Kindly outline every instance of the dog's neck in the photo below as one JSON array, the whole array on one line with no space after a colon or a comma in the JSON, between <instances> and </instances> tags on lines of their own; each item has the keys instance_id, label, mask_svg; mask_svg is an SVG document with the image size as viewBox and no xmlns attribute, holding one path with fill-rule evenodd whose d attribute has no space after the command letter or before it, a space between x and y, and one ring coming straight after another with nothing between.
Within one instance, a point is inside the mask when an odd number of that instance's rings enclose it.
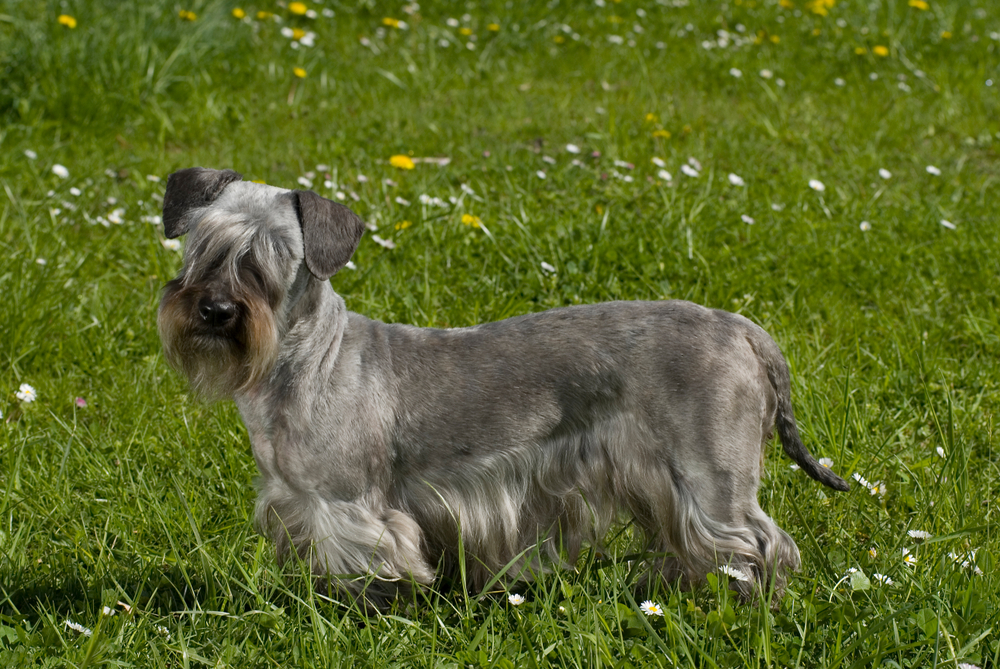
<instances>
[{"instance_id":1,"label":"dog's neck","mask_svg":"<svg viewBox=\"0 0 1000 669\"><path fill-rule=\"evenodd\" d=\"M278 356L274 369L262 382L244 392L237 393L233 398L243 414L253 413L253 407L261 403L272 403L292 386L302 383L306 376L324 377L332 374L335 365L348 320L348 313L344 299L334 291L328 280L317 279L307 271L303 288L294 303L287 303L285 320L281 330L281 342ZM306 366L301 363L305 360L323 360L324 364L317 366Z\"/></svg>"}]
</instances>

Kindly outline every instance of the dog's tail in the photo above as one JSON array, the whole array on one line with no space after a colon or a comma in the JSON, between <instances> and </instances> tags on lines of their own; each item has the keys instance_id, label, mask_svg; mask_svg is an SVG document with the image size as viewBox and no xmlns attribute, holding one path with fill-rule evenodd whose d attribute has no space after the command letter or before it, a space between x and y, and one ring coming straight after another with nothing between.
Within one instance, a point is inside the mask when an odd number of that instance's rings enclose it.
<instances>
[{"instance_id":1,"label":"dog's tail","mask_svg":"<svg viewBox=\"0 0 1000 669\"><path fill-rule=\"evenodd\" d=\"M848 483L834 473L831 469L820 464L809 451L800 438L791 403L790 376L786 361L775 343L762 329L758 332L764 336L750 337L751 345L764 365L770 382L775 391L777 400L775 427L785 453L800 466L807 475L831 488L842 491L847 491L851 488Z\"/></svg>"}]
</instances>

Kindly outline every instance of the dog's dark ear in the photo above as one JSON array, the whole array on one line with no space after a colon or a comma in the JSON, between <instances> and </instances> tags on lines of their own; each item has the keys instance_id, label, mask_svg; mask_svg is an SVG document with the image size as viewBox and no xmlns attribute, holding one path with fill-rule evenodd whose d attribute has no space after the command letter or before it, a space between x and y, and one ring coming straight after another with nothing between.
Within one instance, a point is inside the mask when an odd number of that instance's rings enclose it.
<instances>
[{"instance_id":1,"label":"dog's dark ear","mask_svg":"<svg viewBox=\"0 0 1000 669\"><path fill-rule=\"evenodd\" d=\"M365 228L364 222L347 207L322 197L310 191L297 190L292 192L296 197L300 222L303 234L305 262L310 272L319 279L327 280L347 263L357 247Z\"/></svg>"},{"instance_id":2,"label":"dog's dark ear","mask_svg":"<svg viewBox=\"0 0 1000 669\"><path fill-rule=\"evenodd\" d=\"M176 171L169 175L163 201L163 221L166 238L175 238L188 232L189 223L185 215L192 209L206 206L215 200L228 184L242 179L242 175L232 170L219 170L196 167Z\"/></svg>"}]
</instances>

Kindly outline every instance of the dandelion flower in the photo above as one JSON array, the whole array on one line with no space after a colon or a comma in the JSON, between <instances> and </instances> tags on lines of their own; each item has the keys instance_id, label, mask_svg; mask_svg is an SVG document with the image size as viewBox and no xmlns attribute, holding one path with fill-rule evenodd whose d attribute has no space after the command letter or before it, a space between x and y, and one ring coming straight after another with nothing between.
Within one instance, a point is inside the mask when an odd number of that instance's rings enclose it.
<instances>
[{"instance_id":1,"label":"dandelion flower","mask_svg":"<svg viewBox=\"0 0 1000 669\"><path fill-rule=\"evenodd\" d=\"M664 169L658 170L657 177L660 179L668 182L672 181L672 177L671 173Z\"/></svg>"},{"instance_id":2,"label":"dandelion flower","mask_svg":"<svg viewBox=\"0 0 1000 669\"><path fill-rule=\"evenodd\" d=\"M57 20L59 24L64 26L70 29L75 29L77 26L77 21L74 17L69 15L64 14L59 16Z\"/></svg>"},{"instance_id":3,"label":"dandelion flower","mask_svg":"<svg viewBox=\"0 0 1000 669\"><path fill-rule=\"evenodd\" d=\"M548 262L542 261L540 264L542 270L548 273L553 274L556 272L556 268Z\"/></svg>"},{"instance_id":4,"label":"dandelion flower","mask_svg":"<svg viewBox=\"0 0 1000 669\"><path fill-rule=\"evenodd\" d=\"M481 220L479 217L469 214L463 214L461 218L462 225L470 226L474 228L481 228Z\"/></svg>"},{"instance_id":5,"label":"dandelion flower","mask_svg":"<svg viewBox=\"0 0 1000 669\"><path fill-rule=\"evenodd\" d=\"M178 15L180 19L188 21L195 21L197 18L197 14L191 11L181 9L183 10L179 10Z\"/></svg>"},{"instance_id":6,"label":"dandelion flower","mask_svg":"<svg viewBox=\"0 0 1000 669\"><path fill-rule=\"evenodd\" d=\"M181 244L179 240L175 239L164 239L161 243L165 249L173 251L179 251L181 248Z\"/></svg>"},{"instance_id":7,"label":"dandelion flower","mask_svg":"<svg viewBox=\"0 0 1000 669\"><path fill-rule=\"evenodd\" d=\"M663 616L664 614L662 607L650 600L641 602L640 609L646 616Z\"/></svg>"},{"instance_id":8,"label":"dandelion flower","mask_svg":"<svg viewBox=\"0 0 1000 669\"><path fill-rule=\"evenodd\" d=\"M944 227L948 229L953 230L957 229L957 226L953 223L945 219L940 220L940 224Z\"/></svg>"},{"instance_id":9,"label":"dandelion flower","mask_svg":"<svg viewBox=\"0 0 1000 669\"><path fill-rule=\"evenodd\" d=\"M508 595L508 600L511 605L515 606L519 606L526 601L524 596L516 593L512 593Z\"/></svg>"},{"instance_id":10,"label":"dandelion flower","mask_svg":"<svg viewBox=\"0 0 1000 669\"><path fill-rule=\"evenodd\" d=\"M54 164L51 169L54 174L58 177L64 179L69 178L69 170L64 166L60 164Z\"/></svg>"},{"instance_id":11,"label":"dandelion flower","mask_svg":"<svg viewBox=\"0 0 1000 669\"><path fill-rule=\"evenodd\" d=\"M871 224L867 221L862 221L859 225L860 231L865 232L870 231L871 227Z\"/></svg>"},{"instance_id":12,"label":"dandelion flower","mask_svg":"<svg viewBox=\"0 0 1000 669\"><path fill-rule=\"evenodd\" d=\"M246 13L243 9L239 8L234 8L232 11L232 16L237 19L242 19L246 17Z\"/></svg>"},{"instance_id":13,"label":"dandelion flower","mask_svg":"<svg viewBox=\"0 0 1000 669\"><path fill-rule=\"evenodd\" d=\"M930 538L933 536L931 533L921 530L908 530L907 534L912 538L919 540L925 540Z\"/></svg>"},{"instance_id":14,"label":"dandelion flower","mask_svg":"<svg viewBox=\"0 0 1000 669\"><path fill-rule=\"evenodd\" d=\"M568 144L564 147L566 151L573 154L579 154L581 150L580 147L574 144Z\"/></svg>"},{"instance_id":15,"label":"dandelion flower","mask_svg":"<svg viewBox=\"0 0 1000 669\"><path fill-rule=\"evenodd\" d=\"M491 23L487 25L487 30L491 31L492 32L497 32L501 29L500 28L499 24L493 23Z\"/></svg>"},{"instance_id":16,"label":"dandelion flower","mask_svg":"<svg viewBox=\"0 0 1000 669\"><path fill-rule=\"evenodd\" d=\"M23 402L28 403L34 402L37 398L37 392L32 386L26 383L24 383L19 386L19 390L15 394L18 399Z\"/></svg>"},{"instance_id":17,"label":"dandelion flower","mask_svg":"<svg viewBox=\"0 0 1000 669\"><path fill-rule=\"evenodd\" d=\"M300 67L294 67L293 70L293 74L298 78L304 78L308 75L305 69Z\"/></svg>"},{"instance_id":18,"label":"dandelion flower","mask_svg":"<svg viewBox=\"0 0 1000 669\"><path fill-rule=\"evenodd\" d=\"M657 138L661 138L668 139L671 137L671 133L669 131L662 129L658 129L652 132L652 137Z\"/></svg>"},{"instance_id":19,"label":"dandelion flower","mask_svg":"<svg viewBox=\"0 0 1000 669\"><path fill-rule=\"evenodd\" d=\"M699 172L688 164L681 165L681 170L685 175L690 177L695 178L699 176Z\"/></svg>"},{"instance_id":20,"label":"dandelion flower","mask_svg":"<svg viewBox=\"0 0 1000 669\"><path fill-rule=\"evenodd\" d=\"M749 583L753 581L752 577L745 572L729 565L723 565L719 567L719 571L724 574L739 581L745 582Z\"/></svg>"},{"instance_id":21,"label":"dandelion flower","mask_svg":"<svg viewBox=\"0 0 1000 669\"><path fill-rule=\"evenodd\" d=\"M878 171L879 176L886 181L892 177L892 173L888 170L884 168L880 168Z\"/></svg>"},{"instance_id":22,"label":"dandelion flower","mask_svg":"<svg viewBox=\"0 0 1000 669\"><path fill-rule=\"evenodd\" d=\"M296 1L289 3L288 8L291 13L298 15L305 15L307 11L307 7L305 3Z\"/></svg>"},{"instance_id":23,"label":"dandelion flower","mask_svg":"<svg viewBox=\"0 0 1000 669\"><path fill-rule=\"evenodd\" d=\"M818 192L822 192L825 191L825 184L817 179L813 179L808 182L809 187Z\"/></svg>"},{"instance_id":24,"label":"dandelion flower","mask_svg":"<svg viewBox=\"0 0 1000 669\"><path fill-rule=\"evenodd\" d=\"M754 219L748 215L744 214L742 216L741 214L741 219L744 223L749 224L751 225L755 223L755 219Z\"/></svg>"},{"instance_id":25,"label":"dandelion flower","mask_svg":"<svg viewBox=\"0 0 1000 669\"><path fill-rule=\"evenodd\" d=\"M872 48L873 54L880 57L886 57L890 54L888 48L882 45L878 45Z\"/></svg>"},{"instance_id":26,"label":"dandelion flower","mask_svg":"<svg viewBox=\"0 0 1000 669\"><path fill-rule=\"evenodd\" d=\"M733 173L729 173L728 178L729 182L734 186L741 187L745 185L744 180L739 176Z\"/></svg>"}]
</instances>

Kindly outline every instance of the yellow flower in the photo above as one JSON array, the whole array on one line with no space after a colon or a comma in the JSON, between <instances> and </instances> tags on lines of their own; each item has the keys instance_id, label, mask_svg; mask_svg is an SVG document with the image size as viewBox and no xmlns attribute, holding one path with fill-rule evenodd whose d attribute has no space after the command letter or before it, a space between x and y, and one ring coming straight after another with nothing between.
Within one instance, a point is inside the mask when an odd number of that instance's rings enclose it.
<instances>
[{"instance_id":1,"label":"yellow flower","mask_svg":"<svg viewBox=\"0 0 1000 669\"><path fill-rule=\"evenodd\" d=\"M821 29L817 27L812 30L812 35L815 36L819 36L821 33Z\"/></svg>"},{"instance_id":2,"label":"yellow flower","mask_svg":"<svg viewBox=\"0 0 1000 669\"><path fill-rule=\"evenodd\" d=\"M307 74L306 70L300 67L293 68L293 73L296 77L301 78L306 78Z\"/></svg>"},{"instance_id":3,"label":"yellow flower","mask_svg":"<svg viewBox=\"0 0 1000 669\"><path fill-rule=\"evenodd\" d=\"M414 169L415 165L412 159L406 155L398 154L390 157L390 165L398 168L410 170Z\"/></svg>"},{"instance_id":4,"label":"yellow flower","mask_svg":"<svg viewBox=\"0 0 1000 669\"><path fill-rule=\"evenodd\" d=\"M854 53L858 55L864 55L867 51L868 50L864 47L859 47L861 46L854 48Z\"/></svg>"},{"instance_id":5,"label":"yellow flower","mask_svg":"<svg viewBox=\"0 0 1000 669\"><path fill-rule=\"evenodd\" d=\"M661 138L668 139L671 137L671 133L668 131L663 129L659 129L652 132L652 137L657 138Z\"/></svg>"},{"instance_id":6,"label":"yellow flower","mask_svg":"<svg viewBox=\"0 0 1000 669\"><path fill-rule=\"evenodd\" d=\"M307 7L305 3L296 1L289 3L288 8L291 13L298 15L305 15L307 11Z\"/></svg>"},{"instance_id":7,"label":"yellow flower","mask_svg":"<svg viewBox=\"0 0 1000 669\"><path fill-rule=\"evenodd\" d=\"M779 0L779 4L782 8L791 9L795 7L794 3L790 0Z\"/></svg>"},{"instance_id":8,"label":"yellow flower","mask_svg":"<svg viewBox=\"0 0 1000 669\"><path fill-rule=\"evenodd\" d=\"M297 41L302 39L306 35L306 31L300 28L292 28L292 38Z\"/></svg>"},{"instance_id":9,"label":"yellow flower","mask_svg":"<svg viewBox=\"0 0 1000 669\"><path fill-rule=\"evenodd\" d=\"M562 44L565 42L565 38L561 35L556 35L554 38L554 42L558 44Z\"/></svg>"},{"instance_id":10,"label":"yellow flower","mask_svg":"<svg viewBox=\"0 0 1000 669\"><path fill-rule=\"evenodd\" d=\"M265 11L262 10L257 12L256 16L258 20L265 20L271 17L272 13Z\"/></svg>"},{"instance_id":11,"label":"yellow flower","mask_svg":"<svg viewBox=\"0 0 1000 669\"><path fill-rule=\"evenodd\" d=\"M395 230L404 230L412 225L411 221L407 220L403 220L394 226Z\"/></svg>"},{"instance_id":12,"label":"yellow flower","mask_svg":"<svg viewBox=\"0 0 1000 669\"><path fill-rule=\"evenodd\" d=\"M487 27L488 30L492 32L497 32L501 29L500 28L499 24L494 23L490 23Z\"/></svg>"},{"instance_id":13,"label":"yellow flower","mask_svg":"<svg viewBox=\"0 0 1000 669\"><path fill-rule=\"evenodd\" d=\"M471 28L466 27L462 27L459 31L461 35L467 36L471 35L473 31L472 30Z\"/></svg>"},{"instance_id":14,"label":"yellow flower","mask_svg":"<svg viewBox=\"0 0 1000 669\"><path fill-rule=\"evenodd\" d=\"M829 13L829 9L835 5L835 0L811 0L806 6L814 13L821 16L827 16Z\"/></svg>"},{"instance_id":15,"label":"yellow flower","mask_svg":"<svg viewBox=\"0 0 1000 669\"><path fill-rule=\"evenodd\" d=\"M191 21L196 20L197 16L194 12L186 10L179 10L178 15L182 20Z\"/></svg>"},{"instance_id":16,"label":"yellow flower","mask_svg":"<svg viewBox=\"0 0 1000 669\"><path fill-rule=\"evenodd\" d=\"M616 15L611 15L608 19L609 22L615 24L619 24L623 22L625 20L621 17Z\"/></svg>"},{"instance_id":17,"label":"yellow flower","mask_svg":"<svg viewBox=\"0 0 1000 669\"><path fill-rule=\"evenodd\" d=\"M77 20L72 16L63 14L59 16L57 20L59 24L68 27L66 28L74 29L77 25Z\"/></svg>"},{"instance_id":18,"label":"yellow flower","mask_svg":"<svg viewBox=\"0 0 1000 669\"><path fill-rule=\"evenodd\" d=\"M382 19L383 25L395 28L399 28L399 20L394 18L386 17Z\"/></svg>"},{"instance_id":19,"label":"yellow flower","mask_svg":"<svg viewBox=\"0 0 1000 669\"><path fill-rule=\"evenodd\" d=\"M481 228L481 220L479 217L468 214L462 214L461 221L464 225L473 227L474 228Z\"/></svg>"},{"instance_id":20,"label":"yellow flower","mask_svg":"<svg viewBox=\"0 0 1000 669\"><path fill-rule=\"evenodd\" d=\"M908 5L923 11L929 10L929 4L924 0L909 0Z\"/></svg>"},{"instance_id":21,"label":"yellow flower","mask_svg":"<svg viewBox=\"0 0 1000 669\"><path fill-rule=\"evenodd\" d=\"M769 39L774 44L778 44L780 41L780 37L777 35L771 35Z\"/></svg>"},{"instance_id":22,"label":"yellow flower","mask_svg":"<svg viewBox=\"0 0 1000 669\"><path fill-rule=\"evenodd\" d=\"M885 57L889 55L889 51L887 47L880 45L876 45L878 46L873 47L872 51L876 56Z\"/></svg>"},{"instance_id":23,"label":"yellow flower","mask_svg":"<svg viewBox=\"0 0 1000 669\"><path fill-rule=\"evenodd\" d=\"M656 115L654 113L650 112L645 115L645 120L648 122L655 122L658 120Z\"/></svg>"},{"instance_id":24,"label":"yellow flower","mask_svg":"<svg viewBox=\"0 0 1000 669\"><path fill-rule=\"evenodd\" d=\"M243 19L246 15L245 11L240 8L234 8L232 11L232 16L237 19Z\"/></svg>"},{"instance_id":25,"label":"yellow flower","mask_svg":"<svg viewBox=\"0 0 1000 669\"><path fill-rule=\"evenodd\" d=\"M945 39L949 39L953 36L951 31L942 31L941 33L941 37Z\"/></svg>"}]
</instances>

